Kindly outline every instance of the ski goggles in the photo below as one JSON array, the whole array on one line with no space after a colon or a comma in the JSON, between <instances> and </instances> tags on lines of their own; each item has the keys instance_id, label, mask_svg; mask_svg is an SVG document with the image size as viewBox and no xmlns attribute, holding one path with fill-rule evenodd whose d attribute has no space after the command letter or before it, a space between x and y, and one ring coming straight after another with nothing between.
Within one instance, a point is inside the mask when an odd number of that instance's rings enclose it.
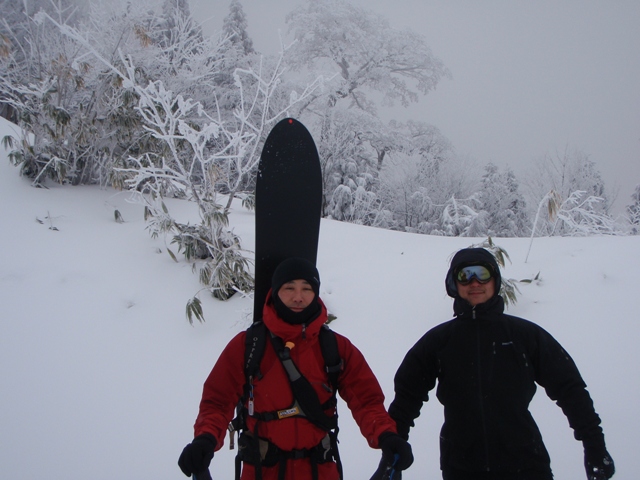
<instances>
[{"instance_id":1,"label":"ski goggles","mask_svg":"<svg viewBox=\"0 0 640 480\"><path fill-rule=\"evenodd\" d=\"M488 282L492 277L492 271L488 268L484 266L480 265L474 265L470 266L464 267L459 270L456 275L456 281L460 284L465 286L470 284L474 278L480 283L484 284Z\"/></svg>"}]
</instances>

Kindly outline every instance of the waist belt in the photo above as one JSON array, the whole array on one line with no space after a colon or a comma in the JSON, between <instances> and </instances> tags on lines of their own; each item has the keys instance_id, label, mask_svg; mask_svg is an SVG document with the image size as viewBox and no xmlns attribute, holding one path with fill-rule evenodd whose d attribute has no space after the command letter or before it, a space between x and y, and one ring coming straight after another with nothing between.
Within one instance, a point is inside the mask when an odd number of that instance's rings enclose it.
<instances>
[{"instance_id":1,"label":"waist belt","mask_svg":"<svg viewBox=\"0 0 640 480\"><path fill-rule=\"evenodd\" d=\"M243 462L252 465L256 468L256 472L261 472L261 467L274 467L280 464L278 479L284 479L287 461L300 459L309 458L312 470L312 479L318 479L317 465L332 461L338 457L335 454L333 434L327 434L318 445L309 449L305 449L283 450L268 440L256 436L250 432L243 432L238 439L238 453L236 459L237 462Z\"/></svg>"},{"instance_id":2,"label":"waist belt","mask_svg":"<svg viewBox=\"0 0 640 480\"><path fill-rule=\"evenodd\" d=\"M296 400L295 400L291 407L280 410L267 412L253 412L250 415L246 407L242 407L246 416L250 416L260 421L268 421L279 420L295 416L308 418ZM337 405L337 401L335 397L331 397L328 401L321 405L322 411L333 408ZM334 413L334 417L327 417L326 424L332 429L337 427L337 417ZM308 420L315 424L313 420Z\"/></svg>"}]
</instances>

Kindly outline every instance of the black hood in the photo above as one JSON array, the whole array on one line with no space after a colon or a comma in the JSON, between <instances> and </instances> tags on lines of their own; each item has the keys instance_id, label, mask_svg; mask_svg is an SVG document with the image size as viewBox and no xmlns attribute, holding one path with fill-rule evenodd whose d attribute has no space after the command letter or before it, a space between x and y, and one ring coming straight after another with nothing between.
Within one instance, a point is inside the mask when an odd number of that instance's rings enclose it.
<instances>
[{"instance_id":1,"label":"black hood","mask_svg":"<svg viewBox=\"0 0 640 480\"><path fill-rule=\"evenodd\" d=\"M499 294L501 286L501 276L498 264L494 256L487 250L483 248L468 248L458 251L454 256L446 276L445 283L447 294L451 297L458 298L458 293L455 279L455 275L460 268L471 265L483 265L491 270L495 279L495 295Z\"/></svg>"}]
</instances>

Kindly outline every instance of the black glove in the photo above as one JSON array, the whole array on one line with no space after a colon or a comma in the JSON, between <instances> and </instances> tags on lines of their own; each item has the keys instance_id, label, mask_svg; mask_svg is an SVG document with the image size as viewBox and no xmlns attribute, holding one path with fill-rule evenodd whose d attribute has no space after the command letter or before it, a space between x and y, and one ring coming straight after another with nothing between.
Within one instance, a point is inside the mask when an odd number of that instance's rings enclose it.
<instances>
[{"instance_id":1,"label":"black glove","mask_svg":"<svg viewBox=\"0 0 640 480\"><path fill-rule=\"evenodd\" d=\"M414 460L410 444L398 434L390 432L385 432L380 435L378 443L382 451L382 456L384 461L391 465L393 464L395 455L398 455L394 468L399 471L404 470L410 467Z\"/></svg>"},{"instance_id":2,"label":"black glove","mask_svg":"<svg viewBox=\"0 0 640 480\"><path fill-rule=\"evenodd\" d=\"M597 447L585 447L584 452L584 460L587 477L588 480L608 480L615 474L615 468L613 460L604 446L599 446Z\"/></svg>"},{"instance_id":3,"label":"black glove","mask_svg":"<svg viewBox=\"0 0 640 480\"><path fill-rule=\"evenodd\" d=\"M182 472L189 477L195 474L199 474L208 468L213 457L217 442L214 436L210 434L203 434L194 438L194 440L184 448L178 460L178 464Z\"/></svg>"}]
</instances>

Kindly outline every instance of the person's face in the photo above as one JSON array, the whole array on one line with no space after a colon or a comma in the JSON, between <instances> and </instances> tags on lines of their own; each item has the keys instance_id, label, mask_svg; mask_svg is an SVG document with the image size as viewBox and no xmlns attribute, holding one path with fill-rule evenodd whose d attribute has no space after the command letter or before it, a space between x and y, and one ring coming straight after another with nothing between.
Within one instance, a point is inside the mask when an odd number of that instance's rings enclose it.
<instances>
[{"instance_id":1,"label":"person's face","mask_svg":"<svg viewBox=\"0 0 640 480\"><path fill-rule=\"evenodd\" d=\"M463 286L460 282L456 282L459 296L470 303L473 306L483 303L487 301L494 296L495 290L495 278L492 277L487 283L482 284L474 277L469 284Z\"/></svg>"},{"instance_id":2,"label":"person's face","mask_svg":"<svg viewBox=\"0 0 640 480\"><path fill-rule=\"evenodd\" d=\"M282 285L277 294L284 305L294 312L300 312L310 305L316 295L311 285L306 280L296 279Z\"/></svg>"}]
</instances>

